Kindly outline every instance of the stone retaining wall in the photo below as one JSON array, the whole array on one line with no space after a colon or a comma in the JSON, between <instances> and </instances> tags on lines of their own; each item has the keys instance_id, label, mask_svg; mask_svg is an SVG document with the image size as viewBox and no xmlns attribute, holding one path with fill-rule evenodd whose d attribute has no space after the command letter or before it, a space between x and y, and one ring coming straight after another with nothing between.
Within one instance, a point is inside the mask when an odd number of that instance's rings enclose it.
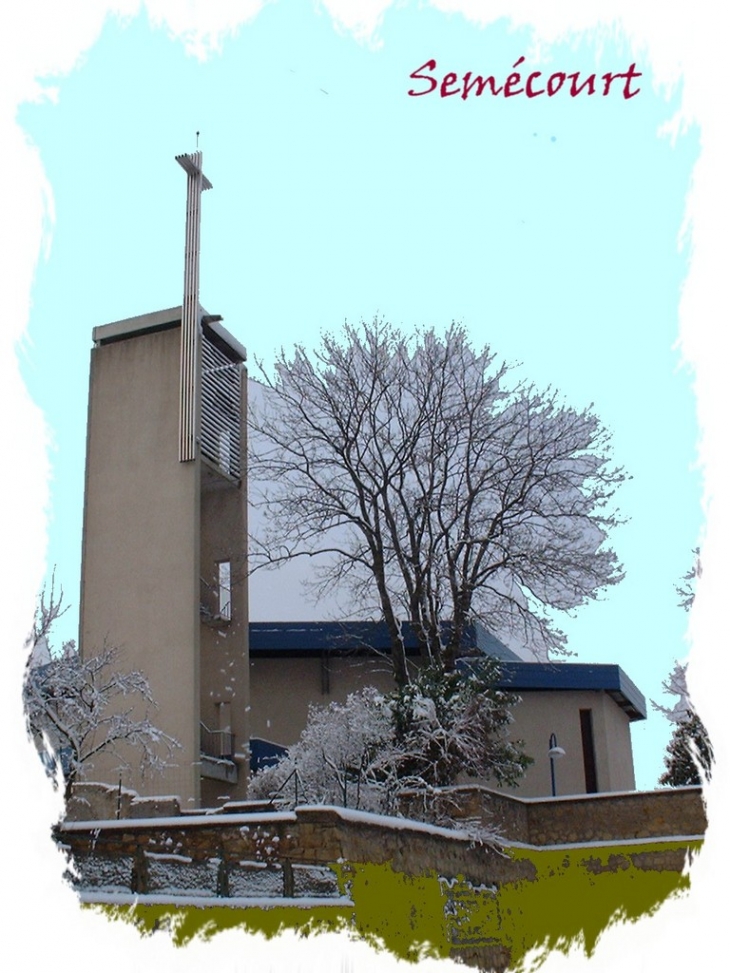
<instances>
[{"instance_id":1,"label":"stone retaining wall","mask_svg":"<svg viewBox=\"0 0 730 973\"><path fill-rule=\"evenodd\" d=\"M512 843L539 848L561 845L695 837L703 835L707 825L700 787L548 799L521 799L477 785L403 794L401 810L409 819L383 817L344 808L305 806L291 812L264 811L261 804L236 804L213 813L182 814L175 798L138 799L131 792L90 784L77 787L66 819L55 828L55 839L68 850L79 876L79 889L108 887L140 893L165 888L199 888L204 894L227 895L232 887L269 888L264 894L297 895L296 869L325 869L334 862L385 864L408 875L464 876L470 883L492 886L534 878L534 868L527 859L507 857L501 848ZM425 822L441 817L494 830L500 837L491 844L475 842L464 831L441 829ZM676 851L667 867L682 870L684 852Z\"/></svg>"},{"instance_id":2,"label":"stone retaining wall","mask_svg":"<svg viewBox=\"0 0 730 973\"><path fill-rule=\"evenodd\" d=\"M326 868L332 862L388 864L397 871L416 876L432 872L445 876L461 876L476 884L495 886L534 877L531 862L504 855L499 843L516 843L534 847L702 836L707 825L700 787L640 793L611 794L549 800L519 799L475 785L435 792L405 794L402 809L413 820L386 818L343 808L304 806L293 812L242 811L243 805L213 814L181 814L176 801L166 798L138 802L125 796L127 817L114 820L69 820L57 825L55 839L69 851L80 877L81 889L98 880L90 877L115 872L114 887L147 892L164 880L185 887L193 874L204 873L206 894L222 894L259 868L269 870L265 881L281 895L296 895L294 867ZM500 840L490 845L473 841L463 832L434 827L416 818L448 813L452 819L479 823L500 832ZM95 805L92 791L79 792L76 814ZM102 793L96 808L119 802L113 794ZM682 869L682 852L676 853L669 867ZM151 816L139 817L145 809Z\"/></svg>"},{"instance_id":3,"label":"stone retaining wall","mask_svg":"<svg viewBox=\"0 0 730 973\"><path fill-rule=\"evenodd\" d=\"M701 787L669 788L647 792L610 793L549 799L518 798L477 785L465 785L427 793L413 791L403 795L400 807L403 813L418 820L450 817L454 822L473 821L494 829L506 840L538 846L560 844L704 835L707 825Z\"/></svg>"},{"instance_id":4,"label":"stone retaining wall","mask_svg":"<svg viewBox=\"0 0 730 973\"><path fill-rule=\"evenodd\" d=\"M412 958L414 943L437 943L440 954L501 973L548 937L592 941L617 912L635 916L653 911L658 903L689 883L684 868L701 843L690 839L703 833L706 822L699 788L554 800L518 799L477 786L404 797L412 815L440 812L466 823L500 827L504 838L491 844L472 840L465 830L449 830L413 820L389 818L343 808L307 806L288 812L267 811L260 803L240 802L213 812L184 813L172 798L137 801L134 796L98 786L78 791L73 817L94 810L121 815L110 819L65 820L55 827L55 839L68 853L82 901L134 908L135 919L157 929L159 907L176 910L187 905L186 921L210 933L210 918L224 906L226 929L231 911L269 930L269 910L304 930L315 915L347 924L360 935L381 937L397 954ZM556 915L553 906L558 901L571 901L571 908Z\"/></svg>"},{"instance_id":5,"label":"stone retaining wall","mask_svg":"<svg viewBox=\"0 0 730 973\"><path fill-rule=\"evenodd\" d=\"M691 787L639 793L597 795L590 799L557 800L550 802L535 802L528 805L529 842L536 845L594 841L642 839L655 837L688 836L703 836L708 826L700 787Z\"/></svg>"},{"instance_id":6,"label":"stone retaining wall","mask_svg":"<svg viewBox=\"0 0 730 973\"><path fill-rule=\"evenodd\" d=\"M298 894L291 884L294 866L324 866L336 862L389 864L396 870L413 876L433 872L451 877L459 875L476 884L494 884L534 877L534 867L527 861L511 861L497 846L477 845L466 836L397 819L396 826L379 816L328 807L300 807L297 811L264 814L224 815L152 819L61 823L55 830L56 841L70 853L84 889L85 876L98 873L100 861L124 863L121 871L128 870L130 891L141 892L151 890L151 877L160 861L186 863L188 872L212 862L222 863L218 886L225 885L224 875L248 865L260 865L282 874L279 894Z\"/></svg>"}]
</instances>

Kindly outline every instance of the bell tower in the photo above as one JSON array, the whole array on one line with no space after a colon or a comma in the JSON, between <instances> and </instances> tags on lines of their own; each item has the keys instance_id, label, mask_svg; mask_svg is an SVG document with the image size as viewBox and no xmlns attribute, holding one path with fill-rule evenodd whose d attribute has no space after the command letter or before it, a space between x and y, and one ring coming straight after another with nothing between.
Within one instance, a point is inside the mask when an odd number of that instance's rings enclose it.
<instances>
[{"instance_id":1,"label":"bell tower","mask_svg":"<svg viewBox=\"0 0 730 973\"><path fill-rule=\"evenodd\" d=\"M222 324L221 315L208 314L199 302L199 265L202 192L213 187L202 171L202 152L176 157L188 176L183 297L182 305L95 327L92 333L82 557L80 652L85 658L111 644L120 648L120 668L141 670L147 677L158 707L150 712L150 720L181 744L164 773L148 777L135 770L133 750L121 773L122 783L144 795L180 795L183 808L214 807L223 800L244 798L248 769L248 605L246 439L246 350ZM121 771L118 762L101 753L86 778L118 784Z\"/></svg>"}]
</instances>

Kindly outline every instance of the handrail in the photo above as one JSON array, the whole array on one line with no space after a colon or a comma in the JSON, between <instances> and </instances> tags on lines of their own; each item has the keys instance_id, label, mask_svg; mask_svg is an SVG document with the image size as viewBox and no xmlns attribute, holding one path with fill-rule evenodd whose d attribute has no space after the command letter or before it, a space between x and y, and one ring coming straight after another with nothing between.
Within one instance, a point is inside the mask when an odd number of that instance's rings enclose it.
<instances>
[{"instance_id":1,"label":"handrail","mask_svg":"<svg viewBox=\"0 0 730 973\"><path fill-rule=\"evenodd\" d=\"M274 801L278 796L282 796L284 789L291 779L294 777L295 799L295 806L299 806L299 784L302 783L299 773L298 768L295 767L277 790L270 795L270 800ZM306 802L306 794L305 796L305 804Z\"/></svg>"},{"instance_id":2,"label":"handrail","mask_svg":"<svg viewBox=\"0 0 730 973\"><path fill-rule=\"evenodd\" d=\"M231 731L225 730L212 730L202 721L200 721L201 738L200 739L200 748L203 755L212 757L218 759L227 759L232 760L235 752L235 736Z\"/></svg>"}]
</instances>

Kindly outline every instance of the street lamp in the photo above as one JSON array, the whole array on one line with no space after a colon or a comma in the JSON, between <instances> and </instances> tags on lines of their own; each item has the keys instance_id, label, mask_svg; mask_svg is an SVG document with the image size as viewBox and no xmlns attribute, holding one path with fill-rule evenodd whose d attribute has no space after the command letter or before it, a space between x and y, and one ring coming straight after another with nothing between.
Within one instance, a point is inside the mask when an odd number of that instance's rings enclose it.
<instances>
[{"instance_id":1,"label":"street lamp","mask_svg":"<svg viewBox=\"0 0 730 973\"><path fill-rule=\"evenodd\" d=\"M555 760L565 755L566 751L557 744L556 733L551 733L549 740L549 747L548 754L550 759L551 781L552 797L556 796L555 761Z\"/></svg>"}]
</instances>

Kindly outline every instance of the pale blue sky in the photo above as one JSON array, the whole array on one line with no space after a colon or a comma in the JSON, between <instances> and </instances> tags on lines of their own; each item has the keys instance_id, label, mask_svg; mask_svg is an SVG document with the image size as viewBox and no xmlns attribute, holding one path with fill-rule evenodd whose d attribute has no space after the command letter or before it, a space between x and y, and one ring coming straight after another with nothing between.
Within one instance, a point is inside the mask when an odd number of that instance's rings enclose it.
<instances>
[{"instance_id":1,"label":"pale blue sky","mask_svg":"<svg viewBox=\"0 0 730 973\"><path fill-rule=\"evenodd\" d=\"M408 97L409 74L432 56L445 71L507 74L520 55L530 55L531 34L497 25L481 31L458 17L420 9L415 32L412 7L386 12L377 50L333 29L329 17L289 0L267 7L203 64L184 54L183 47L140 17L123 27L111 20L78 69L57 80L58 102L23 107L19 120L37 146L54 192L57 220L50 257L37 271L23 373L53 432L52 514L48 554L73 606L64 636L73 636L78 593L88 361L92 326L181 302L185 179L173 156L194 149L197 129L213 188L203 199L202 301L248 348L268 362L279 345L315 343L319 329L379 314L404 327L463 320L477 343L486 342L538 384L556 386L578 409L590 403L613 432L616 460L633 474L618 500L631 521L612 538L628 576L603 602L589 605L566 628L580 661L618 662L646 695L657 699L674 658L685 656L686 617L676 605L675 584L688 566L702 526L699 473L693 469L697 436L690 372L679 367L677 307L688 258L676 244L699 137L694 130L673 142L657 133L678 105L654 93L648 76L638 97L525 99ZM624 71L636 56L604 40L600 62L591 44L549 46L547 70ZM634 735L638 787L655 786L669 727L652 712Z\"/></svg>"}]
</instances>

